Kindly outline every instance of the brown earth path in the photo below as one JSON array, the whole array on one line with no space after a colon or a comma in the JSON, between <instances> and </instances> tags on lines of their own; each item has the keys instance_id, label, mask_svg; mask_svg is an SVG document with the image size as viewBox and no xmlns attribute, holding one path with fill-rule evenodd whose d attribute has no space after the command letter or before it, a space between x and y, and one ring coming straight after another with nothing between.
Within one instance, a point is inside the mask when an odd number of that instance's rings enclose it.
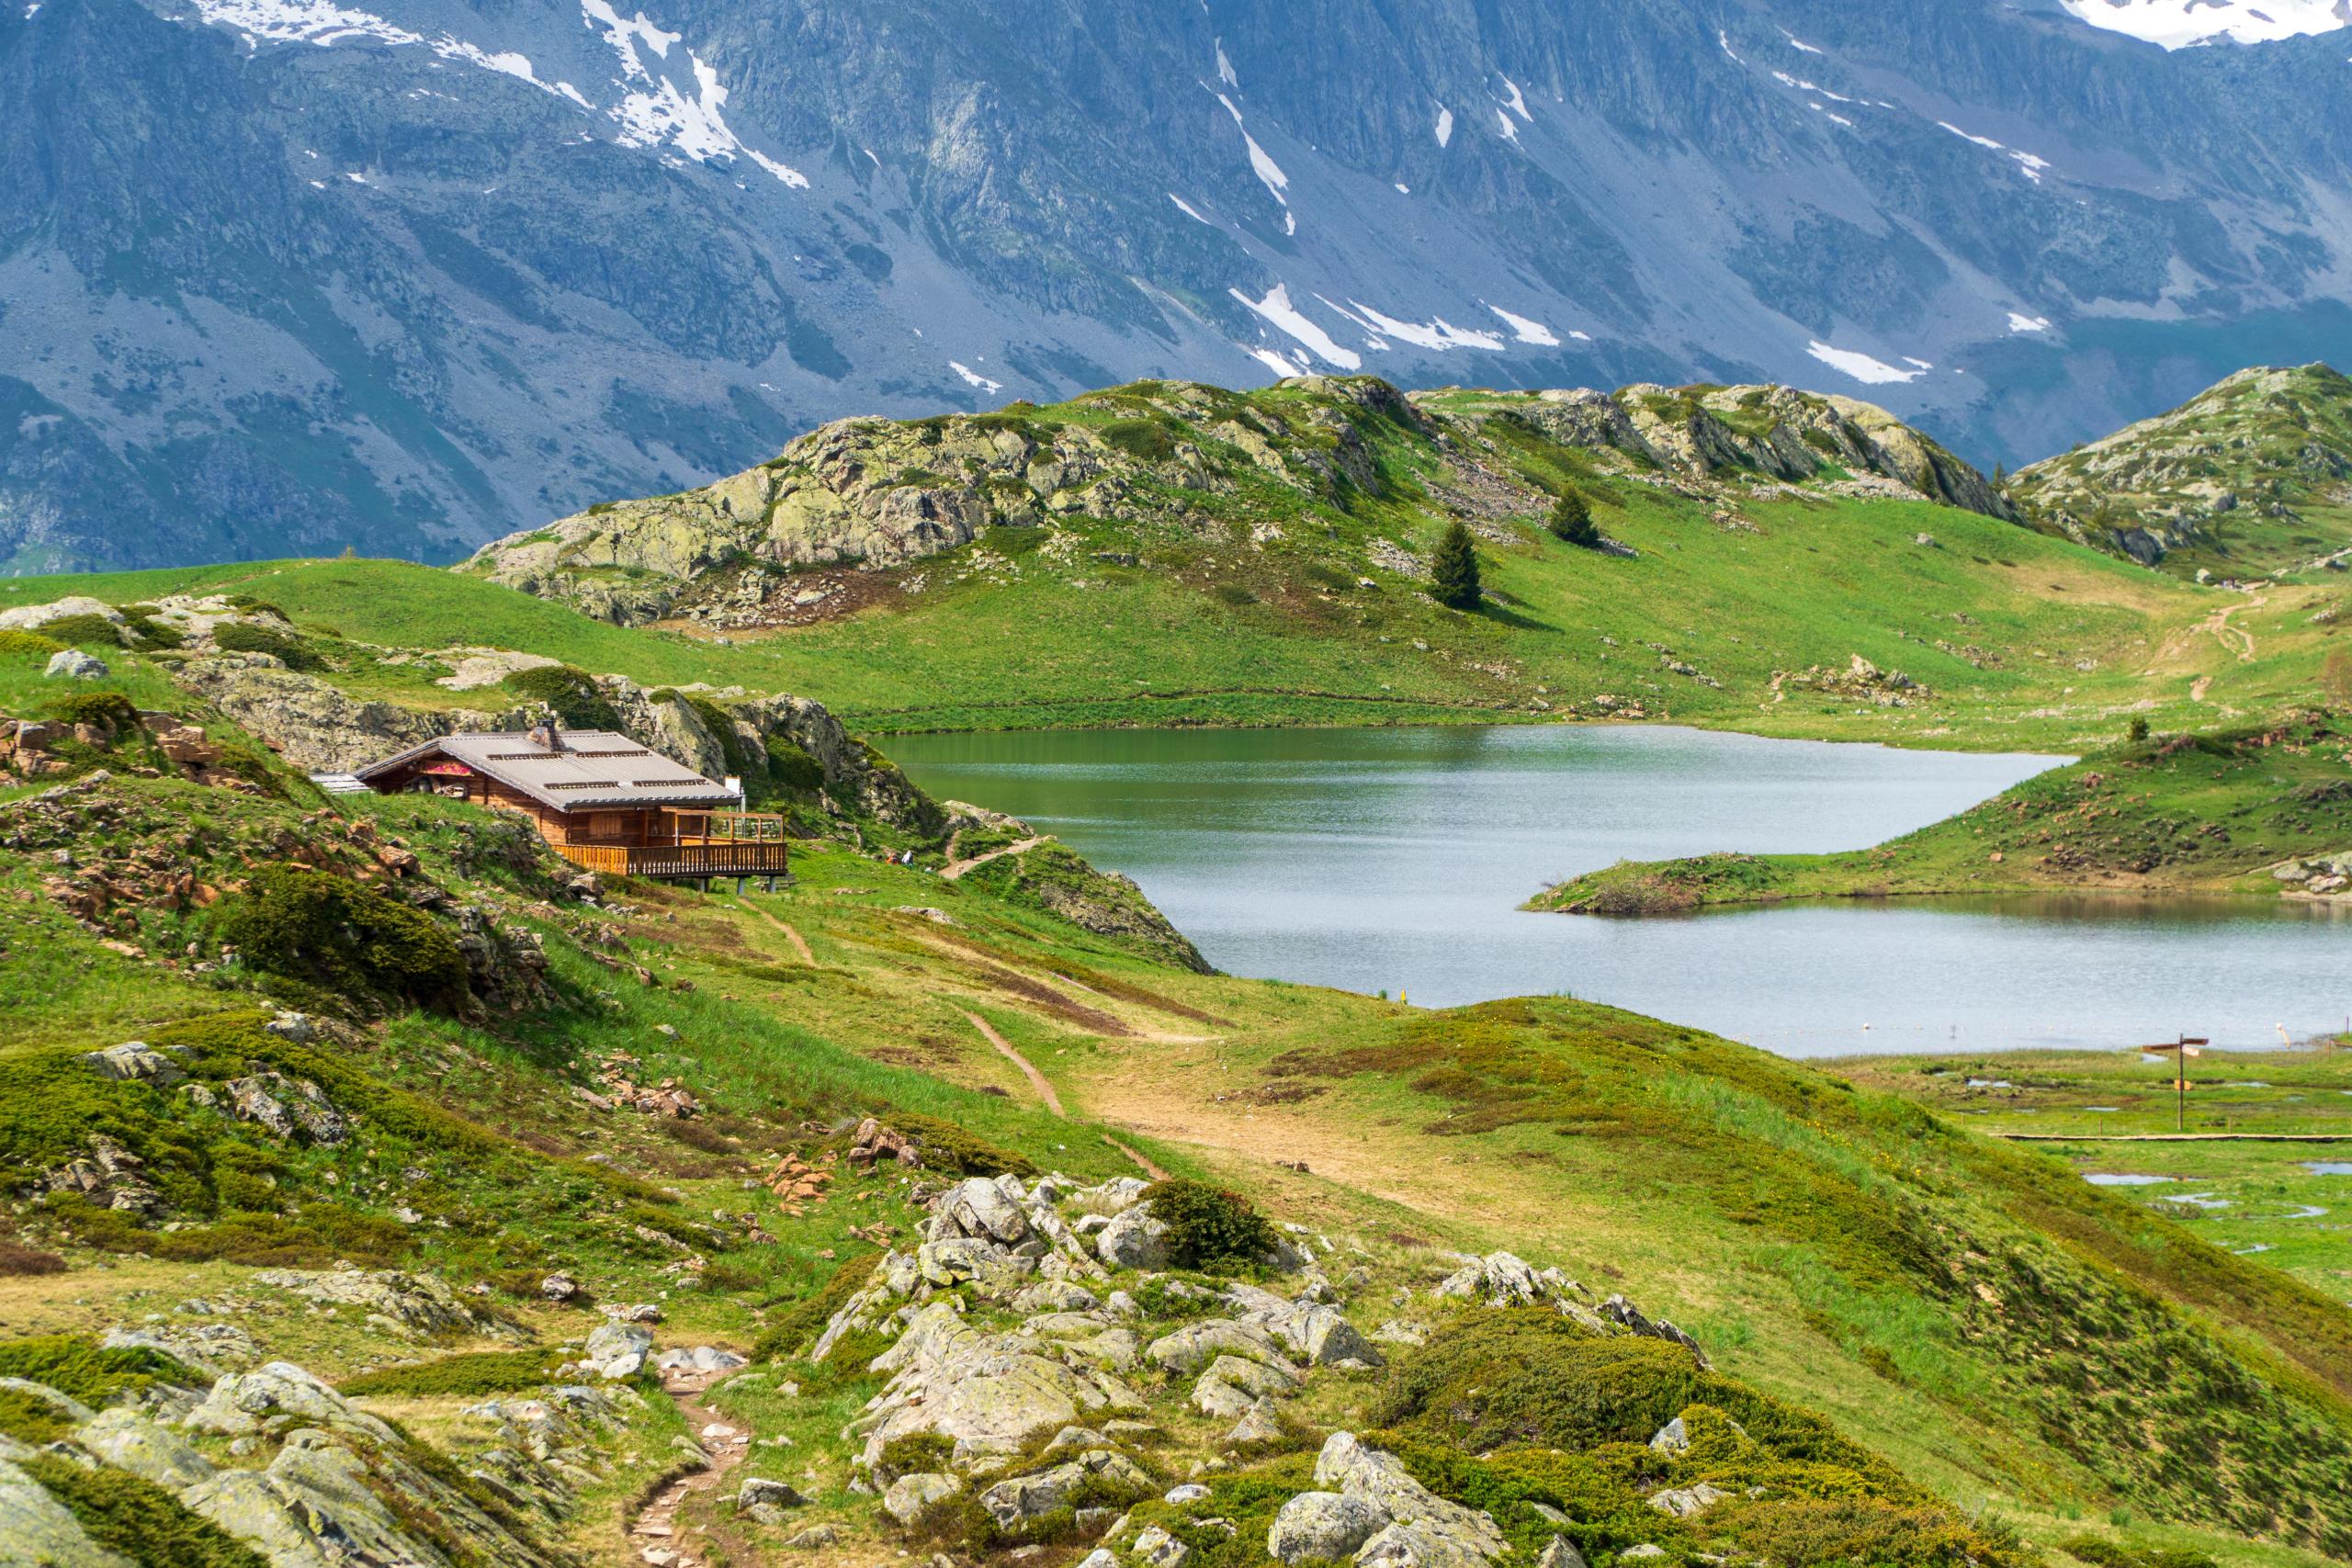
<instances>
[{"instance_id":1,"label":"brown earth path","mask_svg":"<svg viewBox=\"0 0 2352 1568\"><path fill-rule=\"evenodd\" d=\"M770 912L752 904L747 899L738 899L742 907L781 932L790 942L803 963L814 966L817 961L810 946L797 928Z\"/></svg>"},{"instance_id":2,"label":"brown earth path","mask_svg":"<svg viewBox=\"0 0 2352 1568\"><path fill-rule=\"evenodd\" d=\"M662 1485L630 1521L628 1540L641 1562L662 1568L704 1568L711 1558L698 1543L703 1535L702 1526L683 1529L677 1521L684 1506L696 1495L715 1492L748 1454L749 1434L718 1416L701 1401L701 1394L727 1373L673 1369L662 1374L662 1386L685 1419L691 1435L709 1462ZM728 1562L742 1562L741 1544L728 1538L723 1523L715 1520L712 1532Z\"/></svg>"},{"instance_id":3,"label":"brown earth path","mask_svg":"<svg viewBox=\"0 0 2352 1568\"><path fill-rule=\"evenodd\" d=\"M952 882L959 880L971 870L1000 858L1023 853L1048 840L1046 836L1039 835L1001 847L969 858L954 862L943 867L939 874L943 879Z\"/></svg>"},{"instance_id":4,"label":"brown earth path","mask_svg":"<svg viewBox=\"0 0 2352 1568\"><path fill-rule=\"evenodd\" d=\"M1014 1065L1040 1098L1047 1110L1057 1117L1067 1118L1067 1113L1052 1083L997 1031L977 1013L964 1010L964 1016L1001 1055Z\"/></svg>"}]
</instances>

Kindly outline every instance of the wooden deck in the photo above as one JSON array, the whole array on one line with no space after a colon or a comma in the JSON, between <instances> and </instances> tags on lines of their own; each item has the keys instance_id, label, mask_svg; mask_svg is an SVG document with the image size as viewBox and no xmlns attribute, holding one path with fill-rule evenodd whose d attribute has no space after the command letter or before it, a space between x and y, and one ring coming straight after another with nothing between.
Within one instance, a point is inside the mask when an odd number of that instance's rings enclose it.
<instances>
[{"instance_id":1,"label":"wooden deck","mask_svg":"<svg viewBox=\"0 0 2352 1568\"><path fill-rule=\"evenodd\" d=\"M782 841L722 840L644 846L586 844L554 844L555 851L569 860L600 874L627 875L660 879L694 879L729 876L777 875L789 871L789 846Z\"/></svg>"}]
</instances>

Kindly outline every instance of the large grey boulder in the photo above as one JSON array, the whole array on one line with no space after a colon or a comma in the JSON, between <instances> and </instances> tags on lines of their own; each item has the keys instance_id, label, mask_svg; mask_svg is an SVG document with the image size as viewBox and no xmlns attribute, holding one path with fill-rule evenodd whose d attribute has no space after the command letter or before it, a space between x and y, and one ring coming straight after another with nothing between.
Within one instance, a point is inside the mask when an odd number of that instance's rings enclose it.
<instances>
[{"instance_id":1,"label":"large grey boulder","mask_svg":"<svg viewBox=\"0 0 2352 1568\"><path fill-rule=\"evenodd\" d=\"M1256 1325L1224 1319L1209 1319L1182 1326L1153 1342L1146 1350L1147 1359L1179 1374L1194 1372L1222 1355L1231 1355L1289 1371L1295 1371L1283 1348L1267 1330Z\"/></svg>"},{"instance_id":2,"label":"large grey boulder","mask_svg":"<svg viewBox=\"0 0 2352 1568\"><path fill-rule=\"evenodd\" d=\"M102 1411L74 1431L75 1441L107 1463L177 1493L212 1477L216 1469L183 1436L143 1414L126 1406Z\"/></svg>"},{"instance_id":3,"label":"large grey boulder","mask_svg":"<svg viewBox=\"0 0 2352 1568\"><path fill-rule=\"evenodd\" d=\"M399 1441L392 1430L378 1418L354 1407L340 1393L304 1369L283 1361L271 1361L251 1371L226 1375L217 1381L203 1401L183 1418L183 1425L193 1430L239 1436L300 1426L343 1432L377 1446L392 1447Z\"/></svg>"},{"instance_id":4,"label":"large grey boulder","mask_svg":"<svg viewBox=\"0 0 2352 1568\"><path fill-rule=\"evenodd\" d=\"M427 1336L470 1332L479 1326L474 1314L438 1276L401 1270L363 1270L344 1269L321 1270L266 1269L254 1276L257 1283L286 1291L322 1304L356 1306L399 1328Z\"/></svg>"},{"instance_id":5,"label":"large grey boulder","mask_svg":"<svg viewBox=\"0 0 2352 1568\"><path fill-rule=\"evenodd\" d=\"M104 679L111 672L104 660L78 649L67 649L51 655L44 670L44 678L84 680Z\"/></svg>"},{"instance_id":6,"label":"large grey boulder","mask_svg":"<svg viewBox=\"0 0 2352 1568\"><path fill-rule=\"evenodd\" d=\"M979 1502L1001 1529L1021 1530L1074 1502L1083 1490L1091 1501L1131 1501L1151 1491L1150 1478L1131 1460L1111 1449L1088 1450L1077 1459L1035 1473L1001 1481L980 1495Z\"/></svg>"},{"instance_id":7,"label":"large grey boulder","mask_svg":"<svg viewBox=\"0 0 2352 1568\"><path fill-rule=\"evenodd\" d=\"M1488 1515L1437 1496L1413 1478L1396 1455L1363 1445L1352 1433L1334 1432L1318 1454L1314 1475L1318 1485L1366 1499L1379 1506L1394 1521L1363 1547L1358 1562L1390 1568L1472 1568L1501 1555L1508 1548L1501 1532Z\"/></svg>"},{"instance_id":8,"label":"large grey boulder","mask_svg":"<svg viewBox=\"0 0 2352 1568\"><path fill-rule=\"evenodd\" d=\"M916 1472L899 1476L886 1490L882 1503L883 1511L902 1526L911 1528L927 1511L960 1492L964 1483L953 1475L933 1472Z\"/></svg>"},{"instance_id":9,"label":"large grey boulder","mask_svg":"<svg viewBox=\"0 0 2352 1568\"><path fill-rule=\"evenodd\" d=\"M1089 1415L1140 1414L1147 1408L1142 1398L1107 1370L1069 1364L1058 1357L1040 1354L1040 1341L1026 1336L989 1334L964 1322L952 1298L929 1303L910 1318L897 1342L870 1364L891 1379L853 1427L866 1437L864 1462L871 1466L889 1441L903 1436L931 1431L955 1439L955 1463L967 1466L984 1456L1014 1453L1035 1433L1084 1423Z\"/></svg>"},{"instance_id":10,"label":"large grey boulder","mask_svg":"<svg viewBox=\"0 0 2352 1568\"><path fill-rule=\"evenodd\" d=\"M1730 1494L1708 1483L1702 1482L1689 1487L1662 1490L1647 1498L1648 1506L1661 1513L1675 1517L1689 1517L1706 1511L1728 1497Z\"/></svg>"},{"instance_id":11,"label":"large grey boulder","mask_svg":"<svg viewBox=\"0 0 2352 1568\"><path fill-rule=\"evenodd\" d=\"M1095 1254L1105 1266L1149 1270L1165 1269L1169 1259L1166 1243L1167 1225L1151 1215L1149 1203L1137 1203L1121 1211L1095 1235Z\"/></svg>"},{"instance_id":12,"label":"large grey boulder","mask_svg":"<svg viewBox=\"0 0 2352 1568\"><path fill-rule=\"evenodd\" d=\"M126 618L122 613L96 599L85 595L72 595L56 601L0 610L0 630L36 630L54 621L78 615L96 615L117 626L124 625Z\"/></svg>"},{"instance_id":13,"label":"large grey boulder","mask_svg":"<svg viewBox=\"0 0 2352 1568\"><path fill-rule=\"evenodd\" d=\"M1536 1568L1589 1568L1587 1561L1575 1544L1559 1535L1555 1535L1548 1541L1538 1558Z\"/></svg>"},{"instance_id":14,"label":"large grey boulder","mask_svg":"<svg viewBox=\"0 0 2352 1568\"><path fill-rule=\"evenodd\" d=\"M1368 1498L1339 1493L1315 1491L1295 1495L1282 1506L1269 1530L1267 1554L1288 1565L1312 1561L1337 1562L1352 1556L1360 1547L1390 1522L1387 1513Z\"/></svg>"},{"instance_id":15,"label":"large grey boulder","mask_svg":"<svg viewBox=\"0 0 2352 1568\"><path fill-rule=\"evenodd\" d=\"M614 1381L633 1377L646 1366L654 1339L649 1329L634 1324L606 1322L590 1334L583 1348L582 1363L598 1375Z\"/></svg>"},{"instance_id":16,"label":"large grey boulder","mask_svg":"<svg viewBox=\"0 0 2352 1568\"><path fill-rule=\"evenodd\" d=\"M927 1238L936 1243L957 1237L980 1238L1012 1247L1029 1238L1030 1227L1020 1202L995 1180L973 1177L946 1190L935 1203Z\"/></svg>"}]
</instances>

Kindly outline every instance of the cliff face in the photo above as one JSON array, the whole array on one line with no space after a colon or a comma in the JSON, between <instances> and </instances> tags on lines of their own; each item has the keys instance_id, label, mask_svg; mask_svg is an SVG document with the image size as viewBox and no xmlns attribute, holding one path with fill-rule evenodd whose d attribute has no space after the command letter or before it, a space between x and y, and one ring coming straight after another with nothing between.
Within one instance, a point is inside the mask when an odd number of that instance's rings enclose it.
<instances>
[{"instance_id":1,"label":"cliff face","mask_svg":"<svg viewBox=\"0 0 2352 1568\"><path fill-rule=\"evenodd\" d=\"M2180 407L2018 472L2011 488L2041 528L2179 573L2253 577L2339 561L2352 549L2352 381L2324 364L2290 368L2256 367L2233 375Z\"/></svg>"},{"instance_id":2,"label":"cliff face","mask_svg":"<svg viewBox=\"0 0 2352 1568\"><path fill-rule=\"evenodd\" d=\"M1375 373L1401 385L1808 380L1870 395L1985 461L2036 456L2188 395L2261 340L2352 349L2344 298L2347 112L2332 35L2166 53L2045 6L1879 8L1769 0L1733 14L1690 0L1160 5L956 0L918 8L710 1L621 12L600 0L300 8L220 0L44 0L1 15L0 291L0 570L38 570L360 550L435 561L599 499L700 485L852 409L905 415L1057 398L1137 375L1248 384L1298 372Z\"/></svg>"},{"instance_id":3,"label":"cliff face","mask_svg":"<svg viewBox=\"0 0 2352 1568\"><path fill-rule=\"evenodd\" d=\"M991 529L1060 522L1145 525L1202 534L1275 528L1302 508L1344 513L1361 498L1401 496L1439 514L1540 517L1549 503L1487 462L1497 437L1529 432L1614 471L1701 489L1731 476L1934 501L2007 518L2015 511L1980 475L1939 445L1872 405L1774 386L1680 389L1642 384L1610 394L1584 389L1522 393L1453 390L1408 395L1373 378L1297 378L1250 395L1192 383L1146 382L1091 394L1062 405L906 422L867 418L836 422L794 442L775 459L694 491L609 504L486 546L460 569L628 626L681 614L729 625L766 619L804 594L838 592L838 578L812 588L811 570L887 571L972 545ZM1329 566L1351 570L1361 563L1335 539Z\"/></svg>"}]
</instances>

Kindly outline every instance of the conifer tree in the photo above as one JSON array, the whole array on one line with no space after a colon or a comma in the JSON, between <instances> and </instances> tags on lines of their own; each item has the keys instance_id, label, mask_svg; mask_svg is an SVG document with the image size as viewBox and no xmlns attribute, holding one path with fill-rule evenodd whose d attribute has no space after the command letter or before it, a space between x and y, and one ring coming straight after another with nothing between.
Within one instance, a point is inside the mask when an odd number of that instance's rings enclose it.
<instances>
[{"instance_id":1,"label":"conifer tree","mask_svg":"<svg viewBox=\"0 0 2352 1568\"><path fill-rule=\"evenodd\" d=\"M1589 505L1578 492L1571 490L1562 493L1552 513L1548 524L1551 532L1565 542L1585 548L1598 548L1601 538L1592 521Z\"/></svg>"},{"instance_id":2,"label":"conifer tree","mask_svg":"<svg viewBox=\"0 0 2352 1568\"><path fill-rule=\"evenodd\" d=\"M1440 604L1457 610L1476 610L1481 599L1480 570L1473 536L1465 525L1458 520L1450 525L1431 558L1431 595Z\"/></svg>"}]
</instances>

